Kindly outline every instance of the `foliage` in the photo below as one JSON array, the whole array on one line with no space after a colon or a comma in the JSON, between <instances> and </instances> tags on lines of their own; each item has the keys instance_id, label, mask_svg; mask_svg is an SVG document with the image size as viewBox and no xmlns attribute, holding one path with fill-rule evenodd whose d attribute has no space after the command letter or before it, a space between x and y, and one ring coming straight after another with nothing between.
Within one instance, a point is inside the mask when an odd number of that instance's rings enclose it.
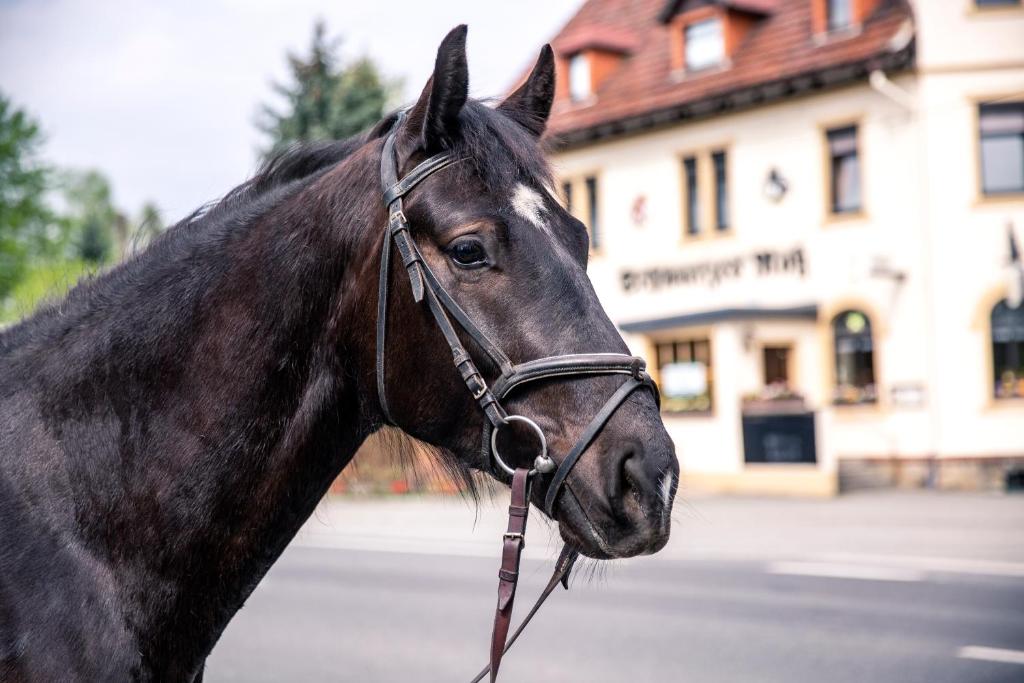
<instances>
[{"instance_id":1,"label":"foliage","mask_svg":"<svg viewBox=\"0 0 1024 683\"><path fill-rule=\"evenodd\" d=\"M81 261L55 261L37 263L26 267L24 276L14 288L9 297L0 304L0 323L13 322L31 313L42 301L53 300L61 297L84 275L96 272L96 267Z\"/></svg>"},{"instance_id":2,"label":"foliage","mask_svg":"<svg viewBox=\"0 0 1024 683\"><path fill-rule=\"evenodd\" d=\"M371 60L364 57L346 65L341 64L338 54L339 40L327 38L324 22L316 22L309 55L305 57L289 54L288 59L293 83L289 85L273 84L274 90L286 100L286 111L280 112L267 104L262 107L262 115L257 124L271 140L265 156L270 157L294 142L328 139L342 139L358 133L382 118L389 101L397 91L399 84L385 79Z\"/></svg>"},{"instance_id":3,"label":"foliage","mask_svg":"<svg viewBox=\"0 0 1024 683\"><path fill-rule=\"evenodd\" d=\"M67 209L66 218L72 251L74 257L93 264L102 264L111 256L115 230L121 234L127 230L116 230L123 220L113 206L111 188L108 180L96 169L78 172L66 172L63 181L63 194Z\"/></svg>"},{"instance_id":4,"label":"foliage","mask_svg":"<svg viewBox=\"0 0 1024 683\"><path fill-rule=\"evenodd\" d=\"M15 107L7 96L0 92L0 302L10 292L24 272L27 259L45 244L48 225L52 218L44 199L48 184L48 170L38 160L36 155L42 139L38 124L24 111Z\"/></svg>"},{"instance_id":5,"label":"foliage","mask_svg":"<svg viewBox=\"0 0 1024 683\"><path fill-rule=\"evenodd\" d=\"M157 207L150 202L144 205L136 222L130 221L114 207L111 186L106 177L96 170L55 172L39 161L37 153L42 141L39 125L0 92L0 322L8 322L30 313L41 299L61 296L83 273L92 272L115 257L141 249L165 228ZM47 201L52 189L60 191L60 214L53 211Z\"/></svg>"}]
</instances>

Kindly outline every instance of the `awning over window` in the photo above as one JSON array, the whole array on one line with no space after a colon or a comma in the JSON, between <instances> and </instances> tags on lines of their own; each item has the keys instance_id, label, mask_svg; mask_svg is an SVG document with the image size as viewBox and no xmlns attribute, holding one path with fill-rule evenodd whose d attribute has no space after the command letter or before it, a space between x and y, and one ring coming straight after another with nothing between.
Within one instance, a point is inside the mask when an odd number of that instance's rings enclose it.
<instances>
[{"instance_id":1,"label":"awning over window","mask_svg":"<svg viewBox=\"0 0 1024 683\"><path fill-rule=\"evenodd\" d=\"M795 320L816 321L818 317L818 304L808 304L803 306L773 308L761 307L729 308L623 323L618 325L623 331L633 333L651 332L675 328L704 325L722 322L764 320Z\"/></svg>"}]
</instances>

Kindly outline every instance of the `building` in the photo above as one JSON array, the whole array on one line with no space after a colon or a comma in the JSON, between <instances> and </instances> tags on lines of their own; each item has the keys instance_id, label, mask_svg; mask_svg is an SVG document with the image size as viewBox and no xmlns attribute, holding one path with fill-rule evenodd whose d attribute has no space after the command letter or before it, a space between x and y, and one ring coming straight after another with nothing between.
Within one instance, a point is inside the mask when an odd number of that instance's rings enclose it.
<instances>
[{"instance_id":1,"label":"building","mask_svg":"<svg viewBox=\"0 0 1024 683\"><path fill-rule=\"evenodd\" d=\"M634 351L646 357L662 387L665 421L678 447L685 488L819 494L871 484L1001 489L1024 469L1024 315L1020 245L1024 245L1024 9L1020 0L589 0L553 40L560 80L549 128L563 201L591 230L590 273L597 291Z\"/></svg>"}]
</instances>

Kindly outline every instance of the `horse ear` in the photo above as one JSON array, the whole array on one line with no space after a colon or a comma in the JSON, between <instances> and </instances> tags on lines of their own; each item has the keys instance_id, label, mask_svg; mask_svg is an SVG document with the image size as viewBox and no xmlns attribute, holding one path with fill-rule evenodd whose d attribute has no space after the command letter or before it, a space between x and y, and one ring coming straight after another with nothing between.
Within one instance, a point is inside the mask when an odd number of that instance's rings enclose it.
<instances>
[{"instance_id":1,"label":"horse ear","mask_svg":"<svg viewBox=\"0 0 1024 683\"><path fill-rule=\"evenodd\" d=\"M439 47L432 76L427 82L417 102L409 111L407 130L429 155L450 147L458 131L458 115L468 99L468 68L466 54L467 25L459 25L447 34Z\"/></svg>"},{"instance_id":2,"label":"horse ear","mask_svg":"<svg viewBox=\"0 0 1024 683\"><path fill-rule=\"evenodd\" d=\"M555 91L555 73L553 52L550 45L545 45L541 50L539 57L530 75L522 85L499 105L498 109L517 121L537 137L543 134L551 109Z\"/></svg>"}]
</instances>

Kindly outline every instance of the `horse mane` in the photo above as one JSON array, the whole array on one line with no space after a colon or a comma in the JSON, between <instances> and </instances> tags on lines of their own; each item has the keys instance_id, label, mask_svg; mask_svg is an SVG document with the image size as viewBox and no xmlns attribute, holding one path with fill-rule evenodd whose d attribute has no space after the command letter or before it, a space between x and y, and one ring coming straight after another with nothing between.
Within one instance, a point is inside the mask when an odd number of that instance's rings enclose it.
<instances>
[{"instance_id":1,"label":"horse mane","mask_svg":"<svg viewBox=\"0 0 1024 683\"><path fill-rule=\"evenodd\" d=\"M496 192L523 178L533 178L550 185L551 172L543 150L523 127L484 101L469 100L460 113L460 136L455 142L453 153L460 158L473 162L459 167L483 179L489 191ZM384 137L394 124L400 112L396 111L389 114L367 131L341 141L319 141L296 143L266 160L251 179L233 189L219 201L201 208L185 221L218 209L239 207L279 188L315 178L344 160L369 141Z\"/></svg>"}]
</instances>

